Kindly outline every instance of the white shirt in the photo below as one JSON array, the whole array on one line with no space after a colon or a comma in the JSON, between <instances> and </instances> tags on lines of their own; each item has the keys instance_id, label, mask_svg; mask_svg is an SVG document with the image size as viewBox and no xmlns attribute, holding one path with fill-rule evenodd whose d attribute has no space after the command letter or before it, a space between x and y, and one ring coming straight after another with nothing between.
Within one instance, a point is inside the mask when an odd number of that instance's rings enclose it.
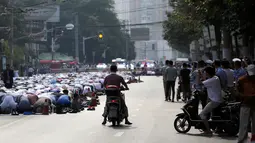
<instances>
[{"instance_id":1,"label":"white shirt","mask_svg":"<svg viewBox=\"0 0 255 143\"><path fill-rule=\"evenodd\" d=\"M204 81L203 82L204 85L207 89L207 93L210 100L216 102L220 103L224 101L223 100L221 93L221 88L220 79L216 76L213 77L208 79Z\"/></svg>"},{"instance_id":2,"label":"white shirt","mask_svg":"<svg viewBox=\"0 0 255 143\"><path fill-rule=\"evenodd\" d=\"M234 87L234 75L233 70L229 69L224 69L225 72L227 76L227 87Z\"/></svg>"},{"instance_id":3,"label":"white shirt","mask_svg":"<svg viewBox=\"0 0 255 143\"><path fill-rule=\"evenodd\" d=\"M94 83L94 85L97 91L98 90L103 90L102 85L101 83Z\"/></svg>"},{"instance_id":4,"label":"white shirt","mask_svg":"<svg viewBox=\"0 0 255 143\"><path fill-rule=\"evenodd\" d=\"M34 72L34 69L33 68L29 68L28 71L30 72Z\"/></svg>"},{"instance_id":5,"label":"white shirt","mask_svg":"<svg viewBox=\"0 0 255 143\"><path fill-rule=\"evenodd\" d=\"M85 94L92 91L91 87L89 86L85 86L83 92L83 94Z\"/></svg>"}]
</instances>

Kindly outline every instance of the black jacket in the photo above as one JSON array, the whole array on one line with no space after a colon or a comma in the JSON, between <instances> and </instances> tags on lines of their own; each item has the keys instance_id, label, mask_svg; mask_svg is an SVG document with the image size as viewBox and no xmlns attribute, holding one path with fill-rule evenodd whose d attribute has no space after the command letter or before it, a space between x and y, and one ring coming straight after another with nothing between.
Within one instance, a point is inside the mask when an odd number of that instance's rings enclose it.
<instances>
[{"instance_id":1,"label":"black jacket","mask_svg":"<svg viewBox=\"0 0 255 143\"><path fill-rule=\"evenodd\" d=\"M11 85L13 83L14 71L10 69L11 70L5 70L3 73L3 80L5 84L7 81L8 73L10 77L10 80L9 78Z\"/></svg>"}]
</instances>

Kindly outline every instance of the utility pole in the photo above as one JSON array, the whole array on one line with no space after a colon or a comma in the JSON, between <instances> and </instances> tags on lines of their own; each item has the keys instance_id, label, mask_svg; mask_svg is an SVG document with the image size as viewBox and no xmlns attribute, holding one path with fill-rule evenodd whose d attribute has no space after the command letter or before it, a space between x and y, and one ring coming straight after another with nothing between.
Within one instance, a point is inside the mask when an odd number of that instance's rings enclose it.
<instances>
[{"instance_id":1,"label":"utility pole","mask_svg":"<svg viewBox=\"0 0 255 143\"><path fill-rule=\"evenodd\" d=\"M75 28L74 26L75 30L75 58L77 62L81 62L79 60L79 34L78 36L79 32L79 23L78 19L79 21L78 17L78 13L76 13L75 16Z\"/></svg>"},{"instance_id":2,"label":"utility pole","mask_svg":"<svg viewBox=\"0 0 255 143\"><path fill-rule=\"evenodd\" d=\"M129 53L128 44L128 40L126 36L125 40L126 44L126 60L128 60Z\"/></svg>"},{"instance_id":3,"label":"utility pole","mask_svg":"<svg viewBox=\"0 0 255 143\"><path fill-rule=\"evenodd\" d=\"M84 63L86 62L86 46L85 48L86 44L86 38L83 37L83 51Z\"/></svg>"},{"instance_id":4,"label":"utility pole","mask_svg":"<svg viewBox=\"0 0 255 143\"><path fill-rule=\"evenodd\" d=\"M13 66L13 43L14 31L14 27L13 29L14 25L14 14L13 10L14 8L13 4L13 0L9 1L11 2L11 32L10 45L11 57L10 61L10 65Z\"/></svg>"},{"instance_id":5,"label":"utility pole","mask_svg":"<svg viewBox=\"0 0 255 143\"><path fill-rule=\"evenodd\" d=\"M145 40L144 54L144 59L148 58L147 57L147 44Z\"/></svg>"},{"instance_id":6,"label":"utility pole","mask_svg":"<svg viewBox=\"0 0 255 143\"><path fill-rule=\"evenodd\" d=\"M95 51L92 52L93 56L93 64L95 64Z\"/></svg>"}]
</instances>

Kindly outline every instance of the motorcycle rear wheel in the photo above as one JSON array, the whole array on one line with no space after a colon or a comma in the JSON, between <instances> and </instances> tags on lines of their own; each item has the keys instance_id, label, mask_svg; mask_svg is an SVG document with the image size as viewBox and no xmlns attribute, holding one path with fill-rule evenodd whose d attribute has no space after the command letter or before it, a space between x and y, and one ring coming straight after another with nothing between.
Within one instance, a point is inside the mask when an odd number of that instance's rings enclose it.
<instances>
[{"instance_id":1,"label":"motorcycle rear wheel","mask_svg":"<svg viewBox=\"0 0 255 143\"><path fill-rule=\"evenodd\" d=\"M179 116L175 119L174 123L174 127L177 132L182 133L186 133L190 131L191 127L191 121L187 118L183 116ZM187 126L187 128L186 129L183 127ZM178 124L179 122L179 126Z\"/></svg>"}]
</instances>

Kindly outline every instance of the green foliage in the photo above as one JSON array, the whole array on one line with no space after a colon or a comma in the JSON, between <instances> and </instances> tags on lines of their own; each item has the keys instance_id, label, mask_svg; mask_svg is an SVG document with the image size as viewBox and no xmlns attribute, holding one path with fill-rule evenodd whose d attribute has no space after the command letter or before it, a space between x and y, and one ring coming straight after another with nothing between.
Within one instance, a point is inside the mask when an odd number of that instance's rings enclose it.
<instances>
[{"instance_id":1,"label":"green foliage","mask_svg":"<svg viewBox=\"0 0 255 143\"><path fill-rule=\"evenodd\" d=\"M165 40L167 40L170 45L174 48L178 48L178 50L189 52L189 44L194 40L196 40L200 38L202 34L202 25L200 21L191 16L192 11L189 12L189 9L193 10L182 0L173 0L175 1L170 1L170 5L174 7L174 11L170 13L168 13L168 20L164 22L163 26L164 30L164 32L163 36Z\"/></svg>"},{"instance_id":2,"label":"green foliage","mask_svg":"<svg viewBox=\"0 0 255 143\"><path fill-rule=\"evenodd\" d=\"M201 27L201 26L197 21L183 15L182 14L175 11L168 15L168 19L164 24L164 37L170 44L179 45L186 45L190 43L190 42L199 38L200 38L201 34L202 34Z\"/></svg>"},{"instance_id":3,"label":"green foliage","mask_svg":"<svg viewBox=\"0 0 255 143\"><path fill-rule=\"evenodd\" d=\"M16 38L24 35L24 30L25 28L23 16L24 13L21 11L20 7L21 6L16 4L12 6L14 7L13 11L13 15L14 23L13 27L14 33L14 39ZM10 29L11 23L11 7L12 7L9 0L1 0L0 7L0 27L7 27ZM0 31L0 39L6 39L6 40L10 39L10 30L9 30L5 29Z\"/></svg>"},{"instance_id":4,"label":"green foliage","mask_svg":"<svg viewBox=\"0 0 255 143\"><path fill-rule=\"evenodd\" d=\"M68 23L72 23L74 20L72 15L75 15L72 13L78 13L79 19L79 27L80 35L84 37L90 37L98 34L99 31L102 31L104 34L103 40L98 40L97 38L86 40L86 52L87 62L92 62L93 59L92 54L95 50L96 54L96 59L95 57L96 62L100 62L104 61L103 57L101 56L104 52L105 48L110 47L106 54L106 61L109 62L114 58L118 57L125 58L125 50L126 40L128 40L129 52L129 59L134 59L135 55L134 50L134 44L130 41L130 37L125 34L125 31L123 31L119 20L117 19L117 15L112 11L113 7L113 0L93 0L88 2L80 0L73 0L75 1L63 3L61 6L61 25L64 26ZM61 42L61 48L58 50L63 53L70 53L70 55L74 55L74 50L70 47L74 47L73 40L74 40L73 35L73 31L66 31L63 36ZM80 53L80 59L84 58ZM82 48L82 43L78 46ZM82 51L79 52L82 53Z\"/></svg>"},{"instance_id":5,"label":"green foliage","mask_svg":"<svg viewBox=\"0 0 255 143\"><path fill-rule=\"evenodd\" d=\"M24 62L24 47L14 46L13 53L13 66L16 67L17 67ZM9 62L11 57L11 53L8 42L9 41L5 41L3 44L3 53L6 57L7 61L8 64Z\"/></svg>"},{"instance_id":6,"label":"green foliage","mask_svg":"<svg viewBox=\"0 0 255 143\"><path fill-rule=\"evenodd\" d=\"M194 8L195 13L192 13L192 17L198 17L202 20L203 24L210 25L216 25L220 26L221 29L227 29L231 31L234 31L240 28L243 29L250 30L252 29L249 28L254 27L255 21L255 20L252 14L255 12L255 1L253 0L201 0L185 0L189 6L195 7ZM254 33L254 30L251 32Z\"/></svg>"}]
</instances>

